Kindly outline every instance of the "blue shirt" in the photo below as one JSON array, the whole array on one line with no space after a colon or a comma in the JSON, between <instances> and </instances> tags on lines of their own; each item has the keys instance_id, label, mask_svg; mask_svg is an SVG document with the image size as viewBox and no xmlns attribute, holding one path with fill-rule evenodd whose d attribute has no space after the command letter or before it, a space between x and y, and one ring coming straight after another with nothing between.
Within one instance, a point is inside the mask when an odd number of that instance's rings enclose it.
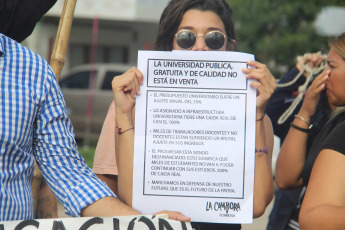
<instances>
[{"instance_id":1,"label":"blue shirt","mask_svg":"<svg viewBox=\"0 0 345 230\"><path fill-rule=\"evenodd\" d=\"M71 124L66 114L66 109L64 99L54 74L46 61L30 50L0 33L0 221L33 219L33 204L31 184L34 168L35 158L43 175L53 192L64 206L67 214L73 216L80 216L81 209L101 198L114 195L109 188L92 173L79 153L74 138L74 132Z\"/></svg>"}]
</instances>

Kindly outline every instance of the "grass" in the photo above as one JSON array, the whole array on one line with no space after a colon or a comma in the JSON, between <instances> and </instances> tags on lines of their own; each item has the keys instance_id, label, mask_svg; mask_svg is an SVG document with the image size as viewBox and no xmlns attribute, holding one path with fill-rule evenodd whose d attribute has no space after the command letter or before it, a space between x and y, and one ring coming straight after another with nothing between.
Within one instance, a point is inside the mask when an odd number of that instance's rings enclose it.
<instances>
[{"instance_id":1,"label":"grass","mask_svg":"<svg viewBox=\"0 0 345 230\"><path fill-rule=\"evenodd\" d=\"M95 151L98 139L91 139L87 141L89 142L85 142L85 140L79 140L81 139L77 140L78 148L78 150L81 154L87 164L89 168L91 168L93 167L93 163Z\"/></svg>"},{"instance_id":2,"label":"grass","mask_svg":"<svg viewBox=\"0 0 345 230\"><path fill-rule=\"evenodd\" d=\"M92 168L93 166L94 155L95 151L95 146L94 148L93 146L88 148L80 147L78 149L79 151L86 162L89 168Z\"/></svg>"},{"instance_id":3,"label":"grass","mask_svg":"<svg viewBox=\"0 0 345 230\"><path fill-rule=\"evenodd\" d=\"M86 143L85 140L80 139L76 139L78 146L78 150L81 154L87 164L89 168L91 168L93 167L93 163L95 151L98 140L99 139L89 139Z\"/></svg>"}]
</instances>

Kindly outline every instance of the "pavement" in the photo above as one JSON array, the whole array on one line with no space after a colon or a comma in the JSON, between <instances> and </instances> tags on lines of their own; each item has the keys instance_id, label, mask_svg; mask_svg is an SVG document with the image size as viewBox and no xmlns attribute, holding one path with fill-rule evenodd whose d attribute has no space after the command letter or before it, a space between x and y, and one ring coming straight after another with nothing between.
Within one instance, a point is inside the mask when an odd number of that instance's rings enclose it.
<instances>
[{"instance_id":1,"label":"pavement","mask_svg":"<svg viewBox=\"0 0 345 230\"><path fill-rule=\"evenodd\" d=\"M267 208L263 216L259 217L261 218L254 219L252 224L243 224L242 226L242 230L265 230L268 221L268 217L272 208L273 204L274 201L273 200ZM58 203L58 217L61 218L68 218L69 216L64 213L63 207L59 201Z\"/></svg>"},{"instance_id":2,"label":"pavement","mask_svg":"<svg viewBox=\"0 0 345 230\"><path fill-rule=\"evenodd\" d=\"M266 209L265 213L260 217L255 219L254 219L252 224L243 224L242 226L242 230L265 230L268 222L268 218L272 208L273 206L274 200L274 198Z\"/></svg>"}]
</instances>

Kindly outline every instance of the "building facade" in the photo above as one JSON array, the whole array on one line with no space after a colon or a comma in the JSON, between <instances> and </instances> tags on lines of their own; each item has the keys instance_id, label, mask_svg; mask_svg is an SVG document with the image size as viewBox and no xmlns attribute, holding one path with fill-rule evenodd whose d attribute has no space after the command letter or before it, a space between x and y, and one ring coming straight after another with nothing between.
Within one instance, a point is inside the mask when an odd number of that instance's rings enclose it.
<instances>
[{"instance_id":1,"label":"building facade","mask_svg":"<svg viewBox=\"0 0 345 230\"><path fill-rule=\"evenodd\" d=\"M93 62L110 63L120 63L136 65L137 59L137 50L151 49L157 32L158 22L161 13L169 0L99 0L95 1L91 0L78 0L76 6L72 27L70 34L68 47L66 52L65 63L62 73L63 74L76 66ZM49 61L53 48L58 26L64 3L64 0L58 0L56 4L52 7L37 25L33 33L24 42L24 44L39 54L44 58ZM93 32L97 36L93 38Z\"/></svg>"}]
</instances>

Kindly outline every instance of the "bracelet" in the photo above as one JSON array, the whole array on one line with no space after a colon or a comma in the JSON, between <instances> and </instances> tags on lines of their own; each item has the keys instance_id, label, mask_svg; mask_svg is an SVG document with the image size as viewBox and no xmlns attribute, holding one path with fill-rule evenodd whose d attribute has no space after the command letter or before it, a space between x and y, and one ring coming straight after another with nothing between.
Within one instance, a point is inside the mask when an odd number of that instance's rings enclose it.
<instances>
[{"instance_id":1,"label":"bracelet","mask_svg":"<svg viewBox=\"0 0 345 230\"><path fill-rule=\"evenodd\" d=\"M118 134L120 135L130 130L134 129L134 127L126 129L127 130L122 131L122 128L117 127L115 128L118 128Z\"/></svg>"},{"instance_id":2,"label":"bracelet","mask_svg":"<svg viewBox=\"0 0 345 230\"><path fill-rule=\"evenodd\" d=\"M255 147L255 152L260 154L257 155L260 156L264 153L267 154L268 154L268 147L267 146L264 148L256 149Z\"/></svg>"},{"instance_id":3,"label":"bracelet","mask_svg":"<svg viewBox=\"0 0 345 230\"><path fill-rule=\"evenodd\" d=\"M258 119L255 120L258 121L264 120L262 119L264 118L266 114L264 113L263 113L262 117L261 117Z\"/></svg>"},{"instance_id":4,"label":"bracelet","mask_svg":"<svg viewBox=\"0 0 345 230\"><path fill-rule=\"evenodd\" d=\"M302 120L307 124L309 130L310 129L313 127L313 124L310 124L309 121L308 123L306 119L301 116L297 114L293 116Z\"/></svg>"},{"instance_id":5,"label":"bracelet","mask_svg":"<svg viewBox=\"0 0 345 230\"><path fill-rule=\"evenodd\" d=\"M297 126L291 122L290 125L291 127L302 132L309 133L309 130L311 129L305 129Z\"/></svg>"}]
</instances>

